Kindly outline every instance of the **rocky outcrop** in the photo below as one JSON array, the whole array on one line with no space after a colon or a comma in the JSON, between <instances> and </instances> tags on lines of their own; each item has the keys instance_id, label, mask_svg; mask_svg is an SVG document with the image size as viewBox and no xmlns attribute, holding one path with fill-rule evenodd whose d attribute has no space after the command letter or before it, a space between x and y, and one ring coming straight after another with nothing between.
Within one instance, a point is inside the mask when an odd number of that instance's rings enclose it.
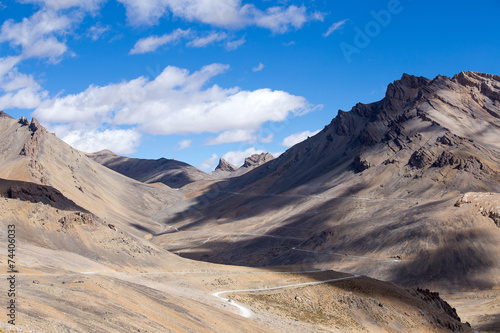
<instances>
[{"instance_id":1,"label":"rocky outcrop","mask_svg":"<svg viewBox=\"0 0 500 333\"><path fill-rule=\"evenodd\" d=\"M406 101L417 98L422 92L420 90L432 81L428 79L423 77L418 77L410 75L405 73L400 80L396 81L393 83L389 84L386 93L386 99L394 99L404 101Z\"/></svg>"},{"instance_id":2,"label":"rocky outcrop","mask_svg":"<svg viewBox=\"0 0 500 333\"><path fill-rule=\"evenodd\" d=\"M269 153L262 153L260 154L254 154L249 157L246 158L242 167L245 168L254 168L264 164L274 159L274 157Z\"/></svg>"},{"instance_id":3,"label":"rocky outcrop","mask_svg":"<svg viewBox=\"0 0 500 333\"><path fill-rule=\"evenodd\" d=\"M362 172L365 170L369 169L371 166L369 162L361 157L360 155L356 155L354 159L354 168L355 172Z\"/></svg>"},{"instance_id":4,"label":"rocky outcrop","mask_svg":"<svg viewBox=\"0 0 500 333\"><path fill-rule=\"evenodd\" d=\"M465 194L455 203L455 207L461 207L468 204L474 204L474 207L477 207L479 213L486 217L490 218L494 222L496 226L500 228L500 193L490 193L470 192Z\"/></svg>"},{"instance_id":5,"label":"rocky outcrop","mask_svg":"<svg viewBox=\"0 0 500 333\"><path fill-rule=\"evenodd\" d=\"M58 220L58 223L60 223L62 229L68 229L76 227L74 226L84 225L91 226L91 227L95 226L94 216L92 214L79 212L74 212L63 217Z\"/></svg>"},{"instance_id":6,"label":"rocky outcrop","mask_svg":"<svg viewBox=\"0 0 500 333\"><path fill-rule=\"evenodd\" d=\"M28 128L31 133L31 139L25 143L21 151L20 150L20 155L35 158L40 148L42 137L47 132L45 128L40 125L38 121L34 117L29 124L26 118L22 117L19 121L20 124L24 126L29 126Z\"/></svg>"},{"instance_id":7,"label":"rocky outcrop","mask_svg":"<svg viewBox=\"0 0 500 333\"><path fill-rule=\"evenodd\" d=\"M23 126L29 126L30 123L29 120L25 117L24 116L20 118L19 123Z\"/></svg>"},{"instance_id":8,"label":"rocky outcrop","mask_svg":"<svg viewBox=\"0 0 500 333\"><path fill-rule=\"evenodd\" d=\"M491 74L480 73L469 71L464 71L454 76L452 80L465 86L477 89L480 93L486 96L495 100L500 101L500 76Z\"/></svg>"},{"instance_id":9,"label":"rocky outcrop","mask_svg":"<svg viewBox=\"0 0 500 333\"><path fill-rule=\"evenodd\" d=\"M432 167L436 167L441 168L448 166L452 166L460 163L460 159L457 157L451 152L447 151L443 151L441 155L438 158L432 165Z\"/></svg>"},{"instance_id":10,"label":"rocky outcrop","mask_svg":"<svg viewBox=\"0 0 500 333\"><path fill-rule=\"evenodd\" d=\"M456 322L436 318L437 323L442 327L450 331L455 332L464 332L464 327L460 324L461 320L457 313L455 308L453 308L445 301L441 298L438 292L432 292L426 289L417 288L415 295L419 297L424 301L429 304L433 304L436 308L440 309L450 317L456 321ZM465 327L469 328L471 324L465 323Z\"/></svg>"},{"instance_id":11,"label":"rocky outcrop","mask_svg":"<svg viewBox=\"0 0 500 333\"><path fill-rule=\"evenodd\" d=\"M23 201L27 201L33 203L40 203L64 210L75 210L84 211L84 209L77 205L71 200L69 199L58 190L50 186L28 182L19 181L5 180L0 178L0 196L9 199L15 199Z\"/></svg>"},{"instance_id":12,"label":"rocky outcrop","mask_svg":"<svg viewBox=\"0 0 500 333\"><path fill-rule=\"evenodd\" d=\"M238 168L232 164L228 162L222 158L220 158L218 166L214 169L223 171L232 172L236 171Z\"/></svg>"},{"instance_id":13,"label":"rocky outcrop","mask_svg":"<svg viewBox=\"0 0 500 333\"><path fill-rule=\"evenodd\" d=\"M269 153L262 153L260 154L255 154L245 158L244 163L242 166L238 168L232 164L221 158L218 165L214 171L209 174L216 179L220 179L233 178L241 176L262 165L274 159L274 157Z\"/></svg>"},{"instance_id":14,"label":"rocky outcrop","mask_svg":"<svg viewBox=\"0 0 500 333\"><path fill-rule=\"evenodd\" d=\"M421 148L413 153L410 158L408 164L413 167L419 169L421 169L432 164L434 160L434 156L433 153L425 149Z\"/></svg>"}]
</instances>

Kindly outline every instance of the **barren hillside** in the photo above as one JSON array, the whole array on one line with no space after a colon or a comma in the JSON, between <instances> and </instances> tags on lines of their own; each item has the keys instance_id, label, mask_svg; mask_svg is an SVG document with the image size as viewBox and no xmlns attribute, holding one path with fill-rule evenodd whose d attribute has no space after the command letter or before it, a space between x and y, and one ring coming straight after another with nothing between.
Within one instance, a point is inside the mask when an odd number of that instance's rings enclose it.
<instances>
[{"instance_id":1,"label":"barren hillside","mask_svg":"<svg viewBox=\"0 0 500 333\"><path fill-rule=\"evenodd\" d=\"M117 155L108 150L102 151L86 155L95 161L113 170L126 176L144 183L162 183L174 188L179 188L194 181L207 180L213 179L212 177L200 170L184 162L163 158L155 160L147 159L130 158Z\"/></svg>"},{"instance_id":2,"label":"barren hillside","mask_svg":"<svg viewBox=\"0 0 500 333\"><path fill-rule=\"evenodd\" d=\"M188 260L168 252L150 241L176 228L159 222L157 212L169 208L181 211L191 200L165 186L156 186L140 183L106 168L64 143L34 120L16 120L0 112L0 219L2 239L6 239L8 225L14 225L16 232L15 264L18 293L16 319L16 328L33 332L145 331L156 332L313 332L380 331L438 332L450 330L471 332L471 328L461 322L456 313L436 295L426 291L406 290L391 284L364 277L304 266L285 266L262 269L214 264ZM5 266L8 258L5 252L0 257L0 263ZM0 325L1 330L11 328L4 319ZM323 298L327 292L335 297ZM297 303L288 303L291 296Z\"/></svg>"},{"instance_id":3,"label":"barren hillside","mask_svg":"<svg viewBox=\"0 0 500 333\"><path fill-rule=\"evenodd\" d=\"M415 286L426 284L438 288L486 288L500 285L500 230L498 222L498 194L500 190L500 76L470 72L463 72L452 78L439 76L432 80L406 75L388 86L385 99L371 104L358 104L349 112L341 112L317 135L291 148L277 159L238 178L214 184L205 193L193 199L190 208L178 214L167 209L160 215L166 224L173 225L179 230L155 238L154 243L187 257L228 264L250 264L256 266L287 264L321 263L328 267Z\"/></svg>"}]
</instances>

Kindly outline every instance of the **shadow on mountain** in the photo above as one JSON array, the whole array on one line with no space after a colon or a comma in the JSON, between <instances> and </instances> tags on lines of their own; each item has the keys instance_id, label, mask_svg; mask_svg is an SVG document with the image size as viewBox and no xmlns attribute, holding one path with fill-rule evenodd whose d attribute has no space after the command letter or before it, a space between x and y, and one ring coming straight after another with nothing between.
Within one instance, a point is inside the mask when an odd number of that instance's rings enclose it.
<instances>
[{"instance_id":1,"label":"shadow on mountain","mask_svg":"<svg viewBox=\"0 0 500 333\"><path fill-rule=\"evenodd\" d=\"M475 329L481 332L499 332L500 322L500 314L496 314L485 320L481 324L474 326Z\"/></svg>"},{"instance_id":2,"label":"shadow on mountain","mask_svg":"<svg viewBox=\"0 0 500 333\"><path fill-rule=\"evenodd\" d=\"M130 223L130 225L140 231L143 231L151 234L155 234L153 233L155 232L150 229L140 224L136 223Z\"/></svg>"},{"instance_id":3,"label":"shadow on mountain","mask_svg":"<svg viewBox=\"0 0 500 333\"><path fill-rule=\"evenodd\" d=\"M0 178L0 197L12 199L18 199L22 201L27 201L33 203L41 203L52 206L57 209L66 210L72 210L89 213L87 210L78 205L68 198L63 195L60 191L50 186L38 184L30 182L10 180Z\"/></svg>"},{"instance_id":4,"label":"shadow on mountain","mask_svg":"<svg viewBox=\"0 0 500 333\"><path fill-rule=\"evenodd\" d=\"M436 224L445 223L433 215L454 203L451 199L442 199L409 207L406 202L395 199L373 199L356 197L368 184L358 183L338 193L338 196L300 213L294 214L275 227L255 236L238 231L210 240L183 254L182 249L169 249L174 252L179 251L182 257L216 263L258 267L270 267L284 265L300 265L311 267L317 264L343 264L352 260L349 271L363 274L365 265L377 266L377 260L385 265L385 269L390 271L388 280L409 286L419 286L434 285L483 288L492 287L491 283L482 280L481 275L496 266L487 249L493 245L485 231L463 227L469 225L468 217L455 216L447 222L447 227L434 228ZM180 230L187 230L212 223L228 224L228 232L232 222L265 216L272 210L280 211L280 205L290 206L305 196L249 196L222 193L223 189L217 193L209 193L212 197L201 198L190 212L177 214L179 221L191 217L194 221L184 226ZM410 249L403 257L400 251L406 247L400 244L405 242ZM383 253L393 253L385 258L370 260L379 256ZM211 208L207 209L209 201Z\"/></svg>"}]
</instances>

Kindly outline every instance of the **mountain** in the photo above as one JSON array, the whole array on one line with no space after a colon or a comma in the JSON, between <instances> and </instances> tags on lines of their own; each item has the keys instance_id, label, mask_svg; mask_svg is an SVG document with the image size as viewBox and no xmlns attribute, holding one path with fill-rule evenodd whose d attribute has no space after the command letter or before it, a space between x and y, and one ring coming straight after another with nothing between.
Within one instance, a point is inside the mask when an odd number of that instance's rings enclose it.
<instances>
[{"instance_id":1,"label":"mountain","mask_svg":"<svg viewBox=\"0 0 500 333\"><path fill-rule=\"evenodd\" d=\"M148 159L129 158L117 155L107 149L99 152L91 154L87 154L91 159L119 173L144 183L162 183L174 188L179 188L194 181L207 180L213 179L209 175L186 163L170 159L161 158L156 160Z\"/></svg>"},{"instance_id":2,"label":"mountain","mask_svg":"<svg viewBox=\"0 0 500 333\"><path fill-rule=\"evenodd\" d=\"M441 290L491 288L500 284L500 229L498 223L500 188L500 76L473 72L463 72L451 78L438 76L432 80L404 74L401 79L388 85L385 99L371 104L358 104L348 112L341 111L320 133L292 147L278 158L239 177L213 185L195 200L189 210L177 215L168 209L157 215L166 223L176 226L181 231L155 238L156 244L190 258L226 264L267 265L322 263L323 266L412 286L426 285Z\"/></svg>"},{"instance_id":3,"label":"mountain","mask_svg":"<svg viewBox=\"0 0 500 333\"><path fill-rule=\"evenodd\" d=\"M263 153L259 154L254 154L249 157L245 158L242 168L254 168L262 165L274 159L274 157L269 153Z\"/></svg>"},{"instance_id":4,"label":"mountain","mask_svg":"<svg viewBox=\"0 0 500 333\"><path fill-rule=\"evenodd\" d=\"M398 330L440 332L444 330L473 332L469 325L461 323L457 313L435 293L419 289L406 290L395 285L366 277L303 266L284 266L262 269L214 264L189 260L168 252L155 244L155 239L178 229L159 220L162 210L167 209L181 213L192 199L185 190L175 191L167 187L145 184L124 176L105 167L60 140L33 119L15 119L0 112L0 224L3 231L13 236L15 248L0 255L0 262L16 270L9 274L10 286L16 290L15 328L24 331L65 332L113 332L136 331L162 332L177 331L202 332L232 332L236 330L251 332L316 332L320 330L339 332ZM2 320L0 330L11 330L13 326ZM463 204L475 199L467 196Z\"/></svg>"},{"instance_id":5,"label":"mountain","mask_svg":"<svg viewBox=\"0 0 500 333\"><path fill-rule=\"evenodd\" d=\"M238 168L232 164L228 162L222 158L220 158L219 163L215 169L216 171L218 170L222 171L233 172L237 170Z\"/></svg>"},{"instance_id":6,"label":"mountain","mask_svg":"<svg viewBox=\"0 0 500 333\"><path fill-rule=\"evenodd\" d=\"M209 175L216 179L221 179L237 177L247 173L252 170L274 159L274 157L269 153L263 153L259 154L254 154L246 158L245 159L243 165L238 168L221 158L218 165L214 171Z\"/></svg>"}]
</instances>

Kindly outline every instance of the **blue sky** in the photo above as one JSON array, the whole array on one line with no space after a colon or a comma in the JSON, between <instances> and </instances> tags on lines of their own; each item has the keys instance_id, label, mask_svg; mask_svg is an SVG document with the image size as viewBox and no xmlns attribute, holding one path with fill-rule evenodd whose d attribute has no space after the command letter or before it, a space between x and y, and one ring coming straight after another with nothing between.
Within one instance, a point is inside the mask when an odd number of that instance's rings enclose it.
<instances>
[{"instance_id":1,"label":"blue sky","mask_svg":"<svg viewBox=\"0 0 500 333\"><path fill-rule=\"evenodd\" d=\"M210 172L222 156L239 166L245 156L264 151L277 154L326 126L340 109L348 110L358 102L369 103L383 98L387 84L398 79L405 73L432 78L439 74L451 76L466 69L500 75L500 27L498 23L500 1L459 1L449 2L405 0L367 1L317 1L271 0L254 1L220 0L35 0L6 1L0 0L0 108L15 117L34 116L59 137L79 149L90 152L106 148L126 156L146 158L176 158Z\"/></svg>"}]
</instances>

